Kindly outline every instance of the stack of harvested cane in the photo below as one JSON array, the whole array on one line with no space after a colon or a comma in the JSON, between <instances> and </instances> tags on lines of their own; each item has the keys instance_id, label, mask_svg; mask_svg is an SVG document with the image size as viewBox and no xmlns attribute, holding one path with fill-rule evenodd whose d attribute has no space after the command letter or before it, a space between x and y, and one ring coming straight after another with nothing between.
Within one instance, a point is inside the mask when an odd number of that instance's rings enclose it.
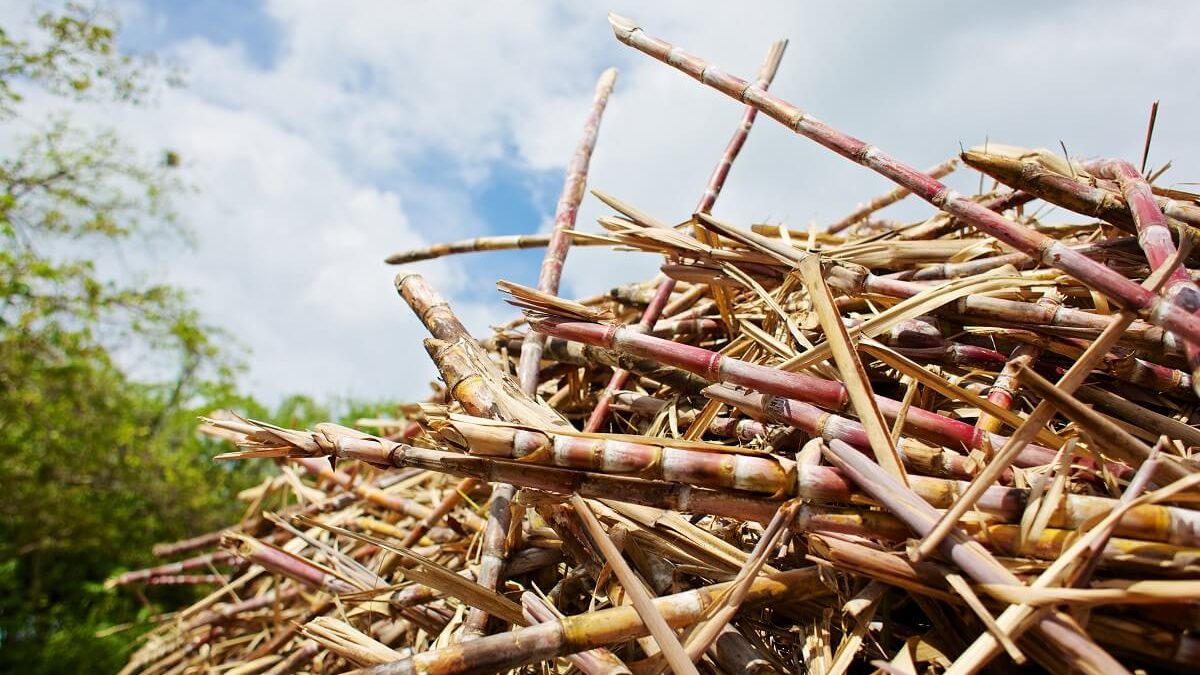
<instances>
[{"instance_id":1,"label":"stack of harvested cane","mask_svg":"<svg viewBox=\"0 0 1200 675\"><path fill-rule=\"evenodd\" d=\"M1200 297L1189 236L1200 228L1200 197L1159 187L1124 160L1077 162L1043 152L992 147L963 153L962 162L996 180L988 194L958 196L937 180L959 162L920 172L766 93L784 50L775 44L754 84L733 78L614 16L617 38L748 105L689 222L675 227L611 196L595 194L617 213L602 220L604 235L573 232L591 152L615 72L605 72L569 171L551 236L457 243L392 256L398 263L462 251L547 246L537 290L500 283L524 315L481 342L467 333L450 306L421 275L400 273L397 290L432 334L425 344L446 386L431 402L402 406L403 420L373 420L380 436L328 423L303 432L223 414L203 426L240 446L222 458L279 458L282 474L247 494L250 516L229 530L161 547L161 554L190 558L125 575L112 583L220 583L207 599L164 618L125 668L126 673L461 673L501 672L541 663L541 672L628 673L690 672L1008 672L1027 662L1053 672L1193 671L1200 658L1200 512L1191 508L1200 492L1194 375L1200 362ZM758 112L895 181L899 187L821 232L727 224L709 213ZM577 302L557 298L559 274L571 243L609 245L664 254L663 277ZM923 223L896 224L874 219L874 212L912 193L941 210ZM1093 219L1068 225L1043 222L1026 205L1039 199Z\"/></svg>"}]
</instances>

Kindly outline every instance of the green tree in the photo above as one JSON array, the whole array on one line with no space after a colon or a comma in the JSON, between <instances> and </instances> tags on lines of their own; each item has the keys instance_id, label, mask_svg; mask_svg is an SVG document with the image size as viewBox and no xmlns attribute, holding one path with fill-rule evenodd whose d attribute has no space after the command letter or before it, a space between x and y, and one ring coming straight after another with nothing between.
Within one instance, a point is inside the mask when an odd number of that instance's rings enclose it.
<instances>
[{"instance_id":1,"label":"green tree","mask_svg":"<svg viewBox=\"0 0 1200 675\"><path fill-rule=\"evenodd\" d=\"M171 198L181 189L177 156L166 151L149 158L129 148L113 132L86 130L72 123L68 109L84 98L116 105L143 105L148 93L170 80L170 73L149 60L120 53L112 18L73 4L39 17L20 39L0 26L0 199L0 507L0 672L116 672L138 628L97 639L95 633L125 622L135 622L188 599L193 590L152 588L143 593L104 590L102 580L117 571L152 564L149 546L236 522L242 508L235 493L261 478L267 464L214 464L217 443L195 435L195 417L217 407L234 407L258 417L266 414L254 401L236 394L236 365L219 345L227 340L196 313L179 290L104 268L105 255L138 250L153 238L183 236L170 211ZM50 116L28 112L31 101L56 100L62 110Z\"/></svg>"}]
</instances>

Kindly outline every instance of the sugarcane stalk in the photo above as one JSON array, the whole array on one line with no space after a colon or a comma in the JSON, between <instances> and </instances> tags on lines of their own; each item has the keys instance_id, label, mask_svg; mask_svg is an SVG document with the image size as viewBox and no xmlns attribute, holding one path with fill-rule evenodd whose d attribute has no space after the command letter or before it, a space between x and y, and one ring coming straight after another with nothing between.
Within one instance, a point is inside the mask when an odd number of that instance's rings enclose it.
<instances>
[{"instance_id":1,"label":"sugarcane stalk","mask_svg":"<svg viewBox=\"0 0 1200 675\"><path fill-rule=\"evenodd\" d=\"M1010 409L1018 391L1019 385L1017 374L1021 365L1035 362L1042 353L1041 345L1033 343L1023 343L1015 349L988 391L987 400L1005 409ZM1001 424L999 419L982 411L975 426L979 429L993 433L1000 430ZM1061 305L1061 299L1057 294L1049 293L1038 300L1039 304L1056 307Z\"/></svg>"},{"instance_id":2,"label":"sugarcane stalk","mask_svg":"<svg viewBox=\"0 0 1200 675\"><path fill-rule=\"evenodd\" d=\"M912 194L910 190L903 187L898 187L887 193L877 197L862 205L842 219L826 227L824 231L828 234L835 234L866 219L875 212L899 201ZM925 171L930 178L939 179L951 173L957 168L958 158L952 158ZM765 90L767 87L759 87Z\"/></svg>"},{"instance_id":3,"label":"sugarcane stalk","mask_svg":"<svg viewBox=\"0 0 1200 675\"><path fill-rule=\"evenodd\" d=\"M709 652L721 668L730 673L743 673L747 675L779 675L780 672L771 661L764 657L745 636L741 631L731 624L727 624L718 636Z\"/></svg>"},{"instance_id":4,"label":"sugarcane stalk","mask_svg":"<svg viewBox=\"0 0 1200 675\"><path fill-rule=\"evenodd\" d=\"M742 385L763 393L776 395L835 411L844 410L850 402L846 387L841 383L744 361L699 347L677 343L632 331L624 327L566 320L549 315L529 319L541 331L554 336L661 362L696 374L711 382ZM990 438L971 425L913 406L908 408L905 419L907 429L926 440L957 449L977 449L990 442L994 444L1003 437ZM902 402L876 394L874 400L885 417L893 420L901 412ZM1031 465L1036 466L1049 463L1054 453L1044 447L1029 445Z\"/></svg>"},{"instance_id":5,"label":"sugarcane stalk","mask_svg":"<svg viewBox=\"0 0 1200 675\"><path fill-rule=\"evenodd\" d=\"M450 490L435 509L418 524L413 527L402 541L401 548L409 548L415 546L426 533L435 526L462 501L464 495L478 485L478 480L469 477L463 479Z\"/></svg>"},{"instance_id":6,"label":"sugarcane stalk","mask_svg":"<svg viewBox=\"0 0 1200 675\"><path fill-rule=\"evenodd\" d=\"M997 555L1054 561L1067 550L1072 539L1079 535L1077 531L1054 528L1045 528L1029 535L1017 524L983 524L971 521L960 521L961 532ZM888 513L855 507L839 508L810 505L802 509L796 530L805 532L835 533L894 543L910 538L910 530L901 519ZM1193 575L1200 569L1194 562L1200 548L1118 537L1112 537L1097 548L1098 560L1110 566L1142 569L1164 574Z\"/></svg>"},{"instance_id":7,"label":"sugarcane stalk","mask_svg":"<svg viewBox=\"0 0 1200 675\"><path fill-rule=\"evenodd\" d=\"M929 554L938 547L943 537L947 536L961 517L970 509L981 494L995 481L1040 429L1053 418L1054 408L1048 402L1042 401L1003 446L993 459L972 481L972 485L935 525L912 554L919 558ZM1087 349L1058 382L1057 388L1068 396L1083 384L1095 363L1110 349L1133 320L1133 313L1123 310L1109 325L1096 341ZM1162 266L1144 283L1147 287L1156 289L1166 278L1173 267L1182 261L1177 255L1171 264Z\"/></svg>"},{"instance_id":8,"label":"sugarcane stalk","mask_svg":"<svg viewBox=\"0 0 1200 675\"><path fill-rule=\"evenodd\" d=\"M384 263L398 265L434 259L454 254L487 251L493 251L544 247L550 243L551 234L523 234L517 235L480 237L459 241L435 244L428 247L398 252L386 258Z\"/></svg>"},{"instance_id":9,"label":"sugarcane stalk","mask_svg":"<svg viewBox=\"0 0 1200 675\"><path fill-rule=\"evenodd\" d=\"M320 653L321 645L314 640L308 639L303 642L294 649L282 660L266 671L263 675L289 675L300 670Z\"/></svg>"},{"instance_id":10,"label":"sugarcane stalk","mask_svg":"<svg viewBox=\"0 0 1200 675\"><path fill-rule=\"evenodd\" d=\"M911 490L848 445L835 440L828 445L826 455L834 465L843 470L860 488L888 507L890 511L924 537L937 521L937 512L913 494ZM1059 657L1072 659L1071 663L1089 673L1129 673L1124 667L1095 643L1075 624L1060 614L1049 613L1039 617L1034 627L1041 637L1061 650ZM1021 581L998 562L979 544L958 531L952 531L941 543L943 551L960 568L977 582L1021 587Z\"/></svg>"},{"instance_id":11,"label":"sugarcane stalk","mask_svg":"<svg viewBox=\"0 0 1200 675\"><path fill-rule=\"evenodd\" d=\"M744 103L755 106L790 129L857 163L862 164L908 189L931 204L979 230L1048 265L1059 269L1141 315L1152 323L1173 332L1185 341L1200 345L1200 317L1072 250L1056 240L1018 224L958 195L943 184L885 154L878 149L832 128L791 104L740 79L719 71L700 59L647 34L632 21L610 14L610 21L617 39Z\"/></svg>"},{"instance_id":12,"label":"sugarcane stalk","mask_svg":"<svg viewBox=\"0 0 1200 675\"><path fill-rule=\"evenodd\" d=\"M554 226L538 278L538 290L556 296L563 266L571 242L570 231L574 228L577 212L584 193L591 156L597 140L601 118L616 80L617 72L613 67L604 72L598 82L590 113L585 124L583 136L568 167L565 181L556 209ZM518 368L518 378L527 394L534 395L527 384L532 381L536 387L541 348L544 337L531 330L526 337L521 362Z\"/></svg>"},{"instance_id":13,"label":"sugarcane stalk","mask_svg":"<svg viewBox=\"0 0 1200 675\"><path fill-rule=\"evenodd\" d=\"M1151 187L1139 171L1127 162L1110 159L1088 163L1086 168L1093 173L1116 180L1122 192L1138 232L1138 241L1153 271L1169 262L1177 254L1165 213L1156 202ZM1200 312L1200 289L1183 266L1177 266L1169 275L1164 285L1163 294L1173 302L1194 312ZM1188 343L1185 348L1194 377L1200 376L1200 345Z\"/></svg>"},{"instance_id":14,"label":"sugarcane stalk","mask_svg":"<svg viewBox=\"0 0 1200 675\"><path fill-rule=\"evenodd\" d=\"M142 582L145 586L200 585L224 585L226 578L220 575L209 574L207 575L168 575L152 577Z\"/></svg>"},{"instance_id":15,"label":"sugarcane stalk","mask_svg":"<svg viewBox=\"0 0 1200 675\"><path fill-rule=\"evenodd\" d=\"M566 656L584 675L632 675L632 671L617 657L610 650L603 648L596 648ZM526 592L521 595L521 602L524 615L531 625L561 619L564 615L539 596Z\"/></svg>"},{"instance_id":16,"label":"sugarcane stalk","mask_svg":"<svg viewBox=\"0 0 1200 675\"><path fill-rule=\"evenodd\" d=\"M649 632L633 606L619 606L565 618L482 638L449 648L424 652L403 660L359 671L359 675L405 675L434 672L444 675L473 672L500 672L563 655L576 653L645 635ZM782 605L827 592L814 567L757 578L747 593L746 606ZM692 623L730 587L729 582L653 599L654 606L672 628L678 628Z\"/></svg>"},{"instance_id":17,"label":"sugarcane stalk","mask_svg":"<svg viewBox=\"0 0 1200 675\"><path fill-rule=\"evenodd\" d=\"M712 173L694 212L707 213L711 211L735 161L748 137L758 112L755 108L748 106L745 110L739 126L730 140ZM616 370L601 393L584 427L585 431L592 432L599 431L607 421L613 393L624 387L630 374L628 370ZM654 328L676 284L676 280L668 277L659 286L654 297L643 313L635 330L647 332ZM783 40L773 44L760 68L756 82L757 86L767 90L777 73L787 42Z\"/></svg>"},{"instance_id":18,"label":"sugarcane stalk","mask_svg":"<svg viewBox=\"0 0 1200 675\"><path fill-rule=\"evenodd\" d=\"M220 565L228 562L236 556L229 551L216 551L167 564L124 573L105 582L106 588L110 588L146 582L156 577L178 575L190 570Z\"/></svg>"},{"instance_id":19,"label":"sugarcane stalk","mask_svg":"<svg viewBox=\"0 0 1200 675\"><path fill-rule=\"evenodd\" d=\"M452 395L470 410L487 411L486 416L544 424L570 426L561 416L524 393L507 375L494 364L486 351L471 336L450 308L449 303L429 285L421 275L401 272L396 278L397 289L406 302L438 342L426 342L426 348L435 350L432 355Z\"/></svg>"},{"instance_id":20,"label":"sugarcane stalk","mask_svg":"<svg viewBox=\"0 0 1200 675\"><path fill-rule=\"evenodd\" d=\"M1111 190L1094 179L1090 181L1060 173L1035 160L972 149L961 154L961 159L969 166L1005 184L1051 203L1081 214L1101 219L1130 232L1136 231L1136 225L1125 197L1115 184ZM1200 227L1200 209L1171 199L1151 196L1155 203L1174 221L1169 224L1176 235L1193 236L1193 228Z\"/></svg>"},{"instance_id":21,"label":"sugarcane stalk","mask_svg":"<svg viewBox=\"0 0 1200 675\"><path fill-rule=\"evenodd\" d=\"M224 529L199 535L190 538L168 543L155 544L152 549L152 554L158 557L166 558L204 548L209 548L218 544L221 538L228 530Z\"/></svg>"},{"instance_id":22,"label":"sugarcane stalk","mask_svg":"<svg viewBox=\"0 0 1200 675\"><path fill-rule=\"evenodd\" d=\"M1137 358L1134 352L1123 348L1106 353L1097 365L1097 370L1110 374L1122 381L1131 383L1153 391L1177 395L1190 400L1194 395L1192 387L1193 379L1190 375L1176 369ZM1075 359L1081 355L1088 345L1087 341L1069 337L1065 337L1060 340L1051 340L1046 342L1045 346L1047 350Z\"/></svg>"},{"instance_id":23,"label":"sugarcane stalk","mask_svg":"<svg viewBox=\"0 0 1200 675\"><path fill-rule=\"evenodd\" d=\"M1013 252L964 262L927 265L903 275L905 279L916 281L945 280L971 276L1009 265L1022 269L1033 267L1037 262L1022 252Z\"/></svg>"},{"instance_id":24,"label":"sugarcane stalk","mask_svg":"<svg viewBox=\"0 0 1200 675\"><path fill-rule=\"evenodd\" d=\"M574 436L543 431L481 424L467 419L451 419L441 433L444 438L476 455L505 457L533 463L545 463L571 468L633 474L706 487L736 489L769 494L777 493L791 482L789 462L769 457L707 452L647 443L616 440L599 436Z\"/></svg>"},{"instance_id":25,"label":"sugarcane stalk","mask_svg":"<svg viewBox=\"0 0 1200 675\"><path fill-rule=\"evenodd\" d=\"M211 610L200 613L188 620L180 626L180 633L186 633L207 626L229 620L236 616L265 608L277 602L287 602L298 595L299 589L293 585L280 591L270 591L259 596L232 603L228 603Z\"/></svg>"},{"instance_id":26,"label":"sugarcane stalk","mask_svg":"<svg viewBox=\"0 0 1200 675\"><path fill-rule=\"evenodd\" d=\"M452 426L460 441L481 454L472 456L404 445L383 439L365 438L339 434L337 426L321 427L323 444L339 457L364 461L379 465L408 466L477 477L489 481L509 481L519 486L567 495L575 493L588 498L619 496L621 500L680 511L711 514L769 522L779 502L744 496L746 492L727 493L694 486L566 469L571 468L663 475L663 464L686 466L693 463L693 456L711 454L696 451L682 442L662 440L660 445L629 452L631 445L605 440L589 458L582 452L545 454L541 459L526 452L532 449L539 453L563 440L577 440L515 427L486 426L461 419ZM1172 506L1145 505L1129 510L1117 525L1117 534L1144 541L1165 542L1177 547L1200 547L1200 512ZM816 502L849 504L861 501L844 475L830 468L778 459L779 469L766 475L775 475L775 499L793 496ZM1114 509L1116 502L1109 498L1068 494L1051 514L1047 524L1070 530ZM1018 523L1029 499L1029 489L991 486L977 502L976 508L1004 522ZM912 489L933 507L946 508L960 500L969 483L910 474ZM628 457L642 453L640 461L628 461ZM506 455L511 461L494 461Z\"/></svg>"},{"instance_id":27,"label":"sugarcane stalk","mask_svg":"<svg viewBox=\"0 0 1200 675\"><path fill-rule=\"evenodd\" d=\"M366 482L357 482L351 475L333 469L326 463L314 458L299 457L292 460L307 472L317 478L334 482L349 492L377 506L418 519L429 519L433 513L428 507L414 500L389 493L377 486ZM483 529L482 519L469 517L464 520L464 525L475 530Z\"/></svg>"},{"instance_id":28,"label":"sugarcane stalk","mask_svg":"<svg viewBox=\"0 0 1200 675\"><path fill-rule=\"evenodd\" d=\"M1147 409L1116 393L1107 391L1101 387L1088 385L1077 390L1076 395L1079 399L1149 432L1179 440L1187 446L1200 446L1200 430L1167 416Z\"/></svg>"},{"instance_id":29,"label":"sugarcane stalk","mask_svg":"<svg viewBox=\"0 0 1200 675\"><path fill-rule=\"evenodd\" d=\"M556 296L562 269L571 241L569 234L574 227L578 209L584 193L591 156L597 140L601 119L617 77L617 69L610 68L603 73L598 81L590 113L585 124L583 136L568 167L563 189L556 208L555 223L538 278L538 291ZM505 546L511 521L511 502L516 490L511 484L500 484L493 488L477 583L490 590L495 588L500 578L506 554ZM539 369L546 336L531 328L525 336L517 369L520 388L529 398L536 398ZM488 615L481 609L473 607L464 624L460 639L471 639L485 634Z\"/></svg>"},{"instance_id":30,"label":"sugarcane stalk","mask_svg":"<svg viewBox=\"0 0 1200 675\"><path fill-rule=\"evenodd\" d=\"M385 259L385 263L392 265L399 265L435 259L456 254L479 252L488 252L547 247L553 235L547 234L530 234L487 236L452 242L435 244L428 247L403 251L393 254ZM585 239L573 243L577 246L582 245L587 246L602 245L606 242Z\"/></svg>"},{"instance_id":31,"label":"sugarcane stalk","mask_svg":"<svg viewBox=\"0 0 1200 675\"><path fill-rule=\"evenodd\" d=\"M230 534L222 539L223 545L231 549L239 557L269 570L300 582L310 587L335 595L355 592L359 589L340 577L332 571L297 555L248 536L237 534Z\"/></svg>"}]
</instances>

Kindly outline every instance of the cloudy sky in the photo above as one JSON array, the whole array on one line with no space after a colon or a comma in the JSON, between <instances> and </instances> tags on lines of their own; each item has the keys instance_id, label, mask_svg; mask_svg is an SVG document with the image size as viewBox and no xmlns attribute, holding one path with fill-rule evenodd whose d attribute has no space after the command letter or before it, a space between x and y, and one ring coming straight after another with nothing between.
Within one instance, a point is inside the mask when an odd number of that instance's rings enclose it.
<instances>
[{"instance_id":1,"label":"cloudy sky","mask_svg":"<svg viewBox=\"0 0 1200 675\"><path fill-rule=\"evenodd\" d=\"M142 112L89 111L90 120L116 126L147 147L176 149L196 190L179 204L197 240L193 250L163 250L154 272L190 289L207 317L231 331L249 352L248 388L269 399L288 392L404 399L424 396L434 371L420 345L423 330L394 291L386 254L439 241L546 229L599 72L615 64L621 71L593 160L590 184L670 221L687 218L742 111L735 102L614 41L606 20L609 9L632 17L646 29L736 74L752 76L772 39L792 40L773 89L785 99L921 168L938 164L965 146L991 142L1058 148L1061 140L1073 155L1139 158L1150 103L1162 100L1150 163L1175 162L1164 183L1200 181L1200 137L1197 132L1200 3L997 3L783 2L772 4L686 2L532 3L121 0L124 46L153 53L184 68L187 84ZM732 222L828 223L889 186L882 179L761 118L715 210ZM540 251L467 255L418 265L478 333L512 315L493 291L497 277L532 283ZM655 258L590 249L571 253L566 267L563 294L581 296L654 273ZM580 215L580 228L594 229L602 208L590 195ZM905 203L896 214L922 218L929 207ZM963 172L958 189L975 190L978 178ZM29 11L7 2L6 19Z\"/></svg>"}]
</instances>

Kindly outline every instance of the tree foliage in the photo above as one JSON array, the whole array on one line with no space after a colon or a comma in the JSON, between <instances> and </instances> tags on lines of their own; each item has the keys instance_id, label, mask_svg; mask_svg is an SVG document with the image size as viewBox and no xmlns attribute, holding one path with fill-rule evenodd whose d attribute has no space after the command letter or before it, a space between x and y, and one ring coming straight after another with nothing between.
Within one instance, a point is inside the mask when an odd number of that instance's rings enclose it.
<instances>
[{"instance_id":1,"label":"tree foliage","mask_svg":"<svg viewBox=\"0 0 1200 675\"><path fill-rule=\"evenodd\" d=\"M38 18L26 38L0 28L0 307L0 597L0 672L116 672L142 620L186 599L189 589L104 590L103 579L121 570L152 564L149 546L235 523L241 508L235 493L260 479L263 465L216 465L210 459L220 449L194 432L197 415L228 406L258 416L269 416L252 400L236 394L236 365L220 347L225 337L201 320L178 289L146 281L128 269L104 264L125 252L143 250L155 238L181 236L170 211L171 198L181 189L177 157L168 151L149 158L128 147L112 131L97 131L72 123L68 110L81 99L142 106L145 94L171 77L151 61L119 53L114 24L108 17L72 4ZM305 398L285 401L283 417L325 413ZM58 101L60 110L51 115L26 113L30 101ZM129 621L133 629L110 630Z\"/></svg>"}]
</instances>

